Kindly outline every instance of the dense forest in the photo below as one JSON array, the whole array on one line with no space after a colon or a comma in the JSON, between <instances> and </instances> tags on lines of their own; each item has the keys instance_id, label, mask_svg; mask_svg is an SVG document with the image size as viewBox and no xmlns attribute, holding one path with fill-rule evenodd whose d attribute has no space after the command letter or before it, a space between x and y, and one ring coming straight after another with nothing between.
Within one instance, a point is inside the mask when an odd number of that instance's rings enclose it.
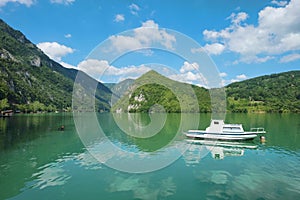
<instances>
[{"instance_id":1,"label":"dense forest","mask_svg":"<svg viewBox=\"0 0 300 200\"><path fill-rule=\"evenodd\" d=\"M232 83L226 87L227 99L227 109L232 112L300 112L300 71L291 71L282 73L263 76L258 77L240 82Z\"/></svg>"}]
</instances>

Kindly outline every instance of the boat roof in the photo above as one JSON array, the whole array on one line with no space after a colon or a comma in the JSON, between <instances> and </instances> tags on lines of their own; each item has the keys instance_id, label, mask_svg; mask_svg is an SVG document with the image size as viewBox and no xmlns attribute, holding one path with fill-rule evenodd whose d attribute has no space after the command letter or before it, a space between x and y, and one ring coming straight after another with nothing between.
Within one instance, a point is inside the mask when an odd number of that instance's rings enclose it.
<instances>
[{"instance_id":1,"label":"boat roof","mask_svg":"<svg viewBox=\"0 0 300 200\"><path fill-rule=\"evenodd\" d=\"M222 125L226 127L239 127L243 125L241 124L226 124L225 125L224 120L217 120L213 119L212 121L211 119L211 124L218 125Z\"/></svg>"}]
</instances>

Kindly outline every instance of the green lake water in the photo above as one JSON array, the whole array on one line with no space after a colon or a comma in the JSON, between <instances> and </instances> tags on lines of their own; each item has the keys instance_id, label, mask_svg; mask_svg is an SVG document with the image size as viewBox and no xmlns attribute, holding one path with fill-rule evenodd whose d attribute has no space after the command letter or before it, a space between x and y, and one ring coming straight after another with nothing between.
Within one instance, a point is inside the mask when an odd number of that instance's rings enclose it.
<instances>
[{"instance_id":1,"label":"green lake water","mask_svg":"<svg viewBox=\"0 0 300 200\"><path fill-rule=\"evenodd\" d=\"M210 115L206 114L170 114L163 116L155 116L158 125L148 130L128 125L125 131L116 124L117 118L125 127L130 121L145 126L151 122L149 115L137 114L126 115L98 114L96 118L98 125L94 127L92 116L87 115L77 117L76 127L72 113L61 114L16 115L10 118L0 118L0 199L150 199L300 199L300 114L227 114L226 123L242 123L245 130L255 127L263 127L267 130L265 143L261 143L258 136L253 141L241 142L219 142L195 141L185 138L181 131L194 127L199 121L199 128L203 129L210 124ZM115 169L138 170L148 170L148 173L135 173L123 172ZM142 134L147 134L154 130L157 134L144 138ZM66 125L64 131L57 130L62 124ZM109 145L113 146L116 150L108 151ZM97 133L100 126L103 135ZM183 115L186 121L181 125ZM151 167L159 169L151 172ZM138 134L133 137L131 133ZM137 164L133 159L138 159Z\"/></svg>"}]
</instances>

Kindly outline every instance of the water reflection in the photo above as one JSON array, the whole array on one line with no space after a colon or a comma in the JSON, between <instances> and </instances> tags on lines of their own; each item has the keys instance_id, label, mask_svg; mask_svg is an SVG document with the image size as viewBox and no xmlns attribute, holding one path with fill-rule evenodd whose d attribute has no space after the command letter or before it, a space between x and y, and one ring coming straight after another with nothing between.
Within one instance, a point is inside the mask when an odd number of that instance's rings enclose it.
<instances>
[{"instance_id":1,"label":"water reflection","mask_svg":"<svg viewBox=\"0 0 300 200\"><path fill-rule=\"evenodd\" d=\"M164 131L155 137L147 138L134 138L123 133L114 123L113 117L109 114L102 114L99 118L107 134L105 140L100 137L91 144L91 149L97 151L103 158L102 163L91 156L81 142L75 130L72 118L66 120L66 129L62 132L57 130L58 125L61 124L61 118L55 115L43 116L21 116L0 122L1 135L0 140L0 199L42 199L46 197L56 199L179 199L298 199L300 195L300 175L299 116L291 115L259 115L256 119L253 115L229 115L234 123L241 122L247 124L247 116L249 117L249 122L254 126L262 124L259 120L263 119L268 131L266 144L262 145L257 139L252 142L237 142L188 141L183 135L174 140L174 126L180 119L179 115L168 115ZM130 158L112 151L98 149L100 144L104 146L111 142L123 151L148 155L153 158L162 152L166 155L174 154L173 150L183 147L188 148L184 155L167 167L152 173L138 174L122 173L107 167L103 163L119 159L124 161ZM148 124L147 119L137 117L137 122ZM209 116L205 116L201 118L209 123ZM91 127L87 127L86 131L93 131ZM163 144L170 144L162 149ZM116 156L112 159L112 155Z\"/></svg>"},{"instance_id":2,"label":"water reflection","mask_svg":"<svg viewBox=\"0 0 300 200\"><path fill-rule=\"evenodd\" d=\"M256 149L257 145L251 142L240 142L224 141L202 140L198 140L186 139L185 142L190 145L186 152L183 155L187 165L192 165L200 163L200 160L204 157L209 153L211 153L211 156L215 159L224 159L225 157L234 156L243 156L245 151L245 149Z\"/></svg>"},{"instance_id":3,"label":"water reflection","mask_svg":"<svg viewBox=\"0 0 300 200\"><path fill-rule=\"evenodd\" d=\"M46 165L39 168L38 167L39 172L33 174L32 177L33 178L35 183L32 184L32 183L28 185L32 185L30 187L36 188L43 189L50 186L59 186L64 185L67 181L67 180L71 178L72 177L68 176L65 169L64 170L62 165L61 167L61 163L57 162L53 162L55 163L50 163Z\"/></svg>"},{"instance_id":4,"label":"water reflection","mask_svg":"<svg viewBox=\"0 0 300 200\"><path fill-rule=\"evenodd\" d=\"M77 165L87 170L97 170L102 169L101 163L100 163L92 156L86 151L78 154L77 153L66 155L42 166L37 168L37 172L33 173L31 179L33 180L27 183L27 188L37 188L42 189L53 186L61 186L67 183L72 176L68 168L71 165Z\"/></svg>"},{"instance_id":5,"label":"water reflection","mask_svg":"<svg viewBox=\"0 0 300 200\"><path fill-rule=\"evenodd\" d=\"M128 176L120 175L114 177L109 184L108 191L111 192L125 192L129 191L133 193L133 198L136 199L147 200L160 199L164 199L168 197L173 196L176 192L177 187L173 179L173 177L169 177L157 180L152 180L154 179L149 176L145 175L140 176L134 175Z\"/></svg>"}]
</instances>

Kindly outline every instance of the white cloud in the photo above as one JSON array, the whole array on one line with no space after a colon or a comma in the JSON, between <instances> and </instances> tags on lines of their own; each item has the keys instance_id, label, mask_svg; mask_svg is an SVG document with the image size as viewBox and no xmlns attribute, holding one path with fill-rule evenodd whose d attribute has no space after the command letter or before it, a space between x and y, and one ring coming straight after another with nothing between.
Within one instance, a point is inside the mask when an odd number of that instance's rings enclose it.
<instances>
[{"instance_id":1,"label":"white cloud","mask_svg":"<svg viewBox=\"0 0 300 200\"><path fill-rule=\"evenodd\" d=\"M218 75L221 77L226 77L227 75L227 73L223 72L222 72Z\"/></svg>"},{"instance_id":2,"label":"white cloud","mask_svg":"<svg viewBox=\"0 0 300 200\"><path fill-rule=\"evenodd\" d=\"M242 75L237 75L236 78L240 80L246 79L248 77L244 74L240 74Z\"/></svg>"},{"instance_id":3,"label":"white cloud","mask_svg":"<svg viewBox=\"0 0 300 200\"><path fill-rule=\"evenodd\" d=\"M236 79L231 79L231 81L229 82L233 83L234 82L238 82L244 80L248 78L245 74L240 74L242 75L238 75L234 78Z\"/></svg>"},{"instance_id":4,"label":"white cloud","mask_svg":"<svg viewBox=\"0 0 300 200\"><path fill-rule=\"evenodd\" d=\"M83 61L78 64L77 68L82 71L97 79L96 75L97 76L101 76L109 67L111 67L108 62L109 61L104 60L88 59Z\"/></svg>"},{"instance_id":5,"label":"white cloud","mask_svg":"<svg viewBox=\"0 0 300 200\"><path fill-rule=\"evenodd\" d=\"M207 44L203 47L209 54L214 55L218 55L222 53L224 51L225 47L223 44L218 43L214 43L212 44Z\"/></svg>"},{"instance_id":6,"label":"white cloud","mask_svg":"<svg viewBox=\"0 0 300 200\"><path fill-rule=\"evenodd\" d=\"M120 81L124 79L124 77L129 78L127 77L136 78L147 72L151 70L152 69L144 65L136 66L133 65L131 66L120 68L115 67L109 64L107 60L101 60L89 59L83 61L78 64L77 68L80 70L85 72L96 79L101 79L100 82L102 79L109 80L107 79L112 80Z\"/></svg>"},{"instance_id":7,"label":"white cloud","mask_svg":"<svg viewBox=\"0 0 300 200\"><path fill-rule=\"evenodd\" d=\"M62 61L60 61L59 64L61 64L63 67L73 69L79 69L77 67L70 64L66 63Z\"/></svg>"},{"instance_id":8,"label":"white cloud","mask_svg":"<svg viewBox=\"0 0 300 200\"><path fill-rule=\"evenodd\" d=\"M233 14L229 17L231 20L231 25L219 31L209 30L204 30L203 34L207 40L224 44L229 51L240 54L242 62L246 61L250 63L253 62L265 62L268 60L273 59L273 56L279 55L286 52L300 50L300 14L299 10L300 4L300 0L291 0L288 4L283 7L275 7L267 6L258 13L258 20L257 25L241 23L247 19L248 15L245 13L241 12L237 14Z\"/></svg>"},{"instance_id":9,"label":"white cloud","mask_svg":"<svg viewBox=\"0 0 300 200\"><path fill-rule=\"evenodd\" d=\"M283 63L291 62L296 60L300 59L300 54L298 53L292 53L294 54L290 54L285 56L280 59L280 62Z\"/></svg>"},{"instance_id":10,"label":"white cloud","mask_svg":"<svg viewBox=\"0 0 300 200\"><path fill-rule=\"evenodd\" d=\"M194 62L195 63L190 63L186 61L185 61L183 65L180 69L180 73L183 73L192 71L199 70L199 66L198 63Z\"/></svg>"},{"instance_id":11,"label":"white cloud","mask_svg":"<svg viewBox=\"0 0 300 200\"><path fill-rule=\"evenodd\" d=\"M267 56L261 57L250 55L246 55L244 56L238 60L234 61L233 64L237 64L242 62L243 63L248 63L246 64L255 63L263 63L273 59L275 59L275 57L273 56Z\"/></svg>"},{"instance_id":12,"label":"white cloud","mask_svg":"<svg viewBox=\"0 0 300 200\"><path fill-rule=\"evenodd\" d=\"M132 3L129 7L131 14L136 15L138 15L138 11L140 10L139 6L136 4Z\"/></svg>"},{"instance_id":13,"label":"white cloud","mask_svg":"<svg viewBox=\"0 0 300 200\"><path fill-rule=\"evenodd\" d=\"M204 77L202 73L198 72L194 73L194 72L189 71L187 72L178 74L174 74L167 77L169 78L176 81L192 84L205 87L207 85L207 81L205 77Z\"/></svg>"},{"instance_id":14,"label":"white cloud","mask_svg":"<svg viewBox=\"0 0 300 200\"><path fill-rule=\"evenodd\" d=\"M185 61L181 67L179 71L181 73L177 74L173 74L167 75L167 77L176 81L192 84L205 87L207 84L208 83L206 79L201 72L197 71L199 70L199 64L195 62L194 63L190 63L186 61Z\"/></svg>"},{"instance_id":15,"label":"white cloud","mask_svg":"<svg viewBox=\"0 0 300 200\"><path fill-rule=\"evenodd\" d=\"M39 48L47 55L52 59L58 62L60 62L62 57L67 56L65 55L70 54L74 52L74 49L71 48L64 45L62 45L56 42L41 42L43 43L38 43L37 46Z\"/></svg>"},{"instance_id":16,"label":"white cloud","mask_svg":"<svg viewBox=\"0 0 300 200\"><path fill-rule=\"evenodd\" d=\"M115 17L114 21L116 22L120 22L125 20L125 18L123 14L117 14Z\"/></svg>"},{"instance_id":17,"label":"white cloud","mask_svg":"<svg viewBox=\"0 0 300 200\"><path fill-rule=\"evenodd\" d=\"M51 3L58 4L70 5L71 4L76 1L74 0L50 0Z\"/></svg>"},{"instance_id":18,"label":"white cloud","mask_svg":"<svg viewBox=\"0 0 300 200\"><path fill-rule=\"evenodd\" d=\"M71 38L73 36L71 34L67 34L63 36L66 38Z\"/></svg>"},{"instance_id":19,"label":"white cloud","mask_svg":"<svg viewBox=\"0 0 300 200\"><path fill-rule=\"evenodd\" d=\"M244 21L249 17L247 13L243 12L241 12L237 14L233 13L226 19L230 19L233 24L237 25Z\"/></svg>"},{"instance_id":20,"label":"white cloud","mask_svg":"<svg viewBox=\"0 0 300 200\"><path fill-rule=\"evenodd\" d=\"M109 38L112 44L113 49L110 50L112 51L117 50L118 52L122 52L128 50L143 48L141 47L143 46L139 40L133 37L127 36L119 35L117 36L112 36Z\"/></svg>"},{"instance_id":21,"label":"white cloud","mask_svg":"<svg viewBox=\"0 0 300 200\"><path fill-rule=\"evenodd\" d=\"M0 7L2 7L6 5L6 4L10 2L13 3L17 3L25 5L28 7L29 7L35 3L35 0L0 0Z\"/></svg>"},{"instance_id":22,"label":"white cloud","mask_svg":"<svg viewBox=\"0 0 300 200\"><path fill-rule=\"evenodd\" d=\"M173 44L176 40L175 36L169 34L164 30L160 30L158 24L156 24L153 20L149 20L145 22L144 22L140 28L138 28L134 29L133 34L132 36L126 36L122 35L112 36L109 38L111 42L111 47L110 51L116 51L120 52L128 50L137 50L141 48L146 48L150 46L151 44L156 43L160 43L160 44L168 49L173 49Z\"/></svg>"},{"instance_id":23,"label":"white cloud","mask_svg":"<svg viewBox=\"0 0 300 200\"><path fill-rule=\"evenodd\" d=\"M288 2L286 1L280 1L272 0L271 3L278 6L283 6L287 5Z\"/></svg>"}]
</instances>

